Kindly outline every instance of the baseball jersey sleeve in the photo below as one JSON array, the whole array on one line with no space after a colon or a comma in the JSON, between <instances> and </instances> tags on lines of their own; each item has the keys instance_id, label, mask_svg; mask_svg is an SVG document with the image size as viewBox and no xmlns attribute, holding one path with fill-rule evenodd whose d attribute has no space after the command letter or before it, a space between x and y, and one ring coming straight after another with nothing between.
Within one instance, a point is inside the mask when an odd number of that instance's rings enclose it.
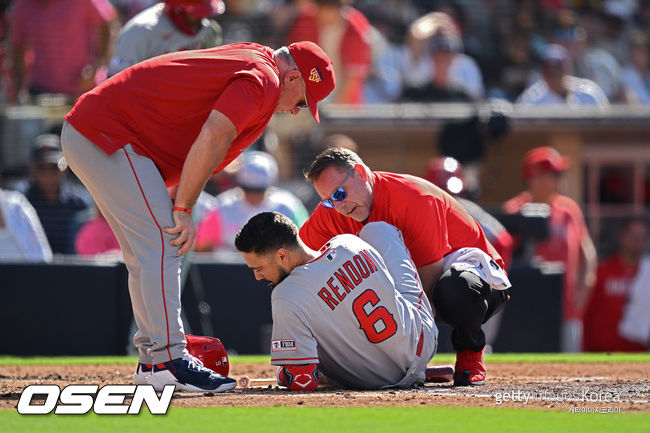
<instances>
[{"instance_id":1,"label":"baseball jersey sleeve","mask_svg":"<svg viewBox=\"0 0 650 433\"><path fill-rule=\"evenodd\" d=\"M114 51L113 56L109 63L108 76L112 76L133 65L148 58L147 51L147 44L149 43L150 35L149 30L145 28L137 26L130 26L129 28L125 28L119 36Z\"/></svg>"},{"instance_id":2,"label":"baseball jersey sleeve","mask_svg":"<svg viewBox=\"0 0 650 433\"><path fill-rule=\"evenodd\" d=\"M250 124L254 121L258 113L258 107L265 106L264 95L264 90L261 85L255 83L252 79L238 78L231 82L224 90L217 100L213 107L214 110L218 111L228 117L235 126L238 134L239 134Z\"/></svg>"},{"instance_id":3,"label":"baseball jersey sleeve","mask_svg":"<svg viewBox=\"0 0 650 433\"><path fill-rule=\"evenodd\" d=\"M309 322L300 309L291 302L285 299L279 299L275 298L272 304L273 328L271 347L271 364L276 365L299 364L310 364L319 363L316 340L313 336Z\"/></svg>"}]
</instances>

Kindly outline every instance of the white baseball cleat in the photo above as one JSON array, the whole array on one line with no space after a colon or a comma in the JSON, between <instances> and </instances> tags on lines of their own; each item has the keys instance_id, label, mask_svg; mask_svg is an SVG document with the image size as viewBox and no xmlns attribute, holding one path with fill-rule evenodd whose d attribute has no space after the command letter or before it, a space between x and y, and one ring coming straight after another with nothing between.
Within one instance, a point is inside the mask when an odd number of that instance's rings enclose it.
<instances>
[{"instance_id":1,"label":"white baseball cleat","mask_svg":"<svg viewBox=\"0 0 650 433\"><path fill-rule=\"evenodd\" d=\"M138 363L136 371L133 375L133 382L137 385L143 385L148 384L146 378L151 374L153 366L150 364Z\"/></svg>"}]
</instances>

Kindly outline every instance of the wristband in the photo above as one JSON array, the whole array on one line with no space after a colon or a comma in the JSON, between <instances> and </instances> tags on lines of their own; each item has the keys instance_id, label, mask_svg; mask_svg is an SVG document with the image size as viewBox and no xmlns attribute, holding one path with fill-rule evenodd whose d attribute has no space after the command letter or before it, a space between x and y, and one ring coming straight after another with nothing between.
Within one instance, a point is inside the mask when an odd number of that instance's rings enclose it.
<instances>
[{"instance_id":1,"label":"wristband","mask_svg":"<svg viewBox=\"0 0 650 433\"><path fill-rule=\"evenodd\" d=\"M184 212L190 214L192 214L192 210L191 208L187 208L175 206L173 207L173 211L177 211Z\"/></svg>"}]
</instances>

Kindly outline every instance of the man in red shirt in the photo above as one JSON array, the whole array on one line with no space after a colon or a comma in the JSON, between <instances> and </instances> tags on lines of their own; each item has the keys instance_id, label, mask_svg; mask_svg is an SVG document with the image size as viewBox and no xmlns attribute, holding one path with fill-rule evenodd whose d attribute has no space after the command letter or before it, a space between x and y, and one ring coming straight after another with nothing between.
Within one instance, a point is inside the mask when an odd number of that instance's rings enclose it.
<instances>
[{"instance_id":1,"label":"man in red shirt","mask_svg":"<svg viewBox=\"0 0 650 433\"><path fill-rule=\"evenodd\" d=\"M311 182L322 201L300 230L300 238L312 249L318 249L334 235L346 233L357 234L365 224L374 221L384 221L395 226L401 231L422 282L423 288L439 319L453 327L452 342L457 353L454 381L456 385L482 385L486 379L483 358L485 339L481 326L510 299L506 290L511 286L503 269L503 260L486 238L480 226L451 195L424 179L408 175L371 171L354 152L340 148L330 148L323 151L306 171L306 177Z\"/></svg>"},{"instance_id":2,"label":"man in red shirt","mask_svg":"<svg viewBox=\"0 0 650 433\"><path fill-rule=\"evenodd\" d=\"M106 69L120 24L117 16L117 12L109 0L18 0L13 3L11 19L11 68L15 82L15 90L19 101L25 101L29 94L36 95L42 93L62 93L74 99L94 86L96 81L106 76ZM28 65L29 52L33 52L33 63Z\"/></svg>"},{"instance_id":3,"label":"man in red shirt","mask_svg":"<svg viewBox=\"0 0 650 433\"><path fill-rule=\"evenodd\" d=\"M607 259L599 263L597 271L596 282L586 309L584 319L584 334L583 347L585 351L623 351L627 352L648 350L645 345L630 341L619 334L619 324L623 316L625 306L629 302L630 288L633 281L637 276L640 260L648 243L648 226L646 221L640 218L631 218L622 225L619 235L619 251Z\"/></svg>"},{"instance_id":4,"label":"man in red shirt","mask_svg":"<svg viewBox=\"0 0 650 433\"><path fill-rule=\"evenodd\" d=\"M275 111L296 114L302 108L308 108L318 122L317 103L331 92L335 84L331 61L318 46L310 42L300 42L275 50L253 43L234 44L206 50L175 52L141 62L115 75L93 90L80 97L65 118L62 136L63 148L68 164L86 186L117 237L129 272L129 290L138 331L133 339L141 358L135 376L136 383L151 383L158 390L166 384L175 384L177 390L219 392L233 388L237 383L205 368L188 355L180 313L180 257L191 249L196 233L191 214L192 208L208 178L221 170L260 136ZM166 188L178 185L173 204Z\"/></svg>"},{"instance_id":5,"label":"man in red shirt","mask_svg":"<svg viewBox=\"0 0 650 433\"><path fill-rule=\"evenodd\" d=\"M581 350L582 330L582 315L592 286L595 280L595 271L597 263L597 254L585 223L583 215L578 205L570 198L559 193L562 172L568 168L570 163L567 157L563 157L553 147L542 146L532 149L525 155L523 163L523 174L527 184L527 189L505 203L502 207L506 213L513 214L520 212L527 203L544 203L550 207L548 238L538 243L535 250L535 258L547 262L558 262L564 264L565 275L563 293L563 325L561 346L564 352L577 352Z\"/></svg>"},{"instance_id":6,"label":"man in red shirt","mask_svg":"<svg viewBox=\"0 0 650 433\"><path fill-rule=\"evenodd\" d=\"M348 5L342 0L316 0L306 4L300 8L287 36L287 42L293 42L303 40L308 40L318 44L330 55L334 65L338 83L337 88L330 99L338 103L358 104L363 103L363 88L365 81L371 70L372 50L370 43L371 37L371 25L363 14L358 10Z\"/></svg>"}]
</instances>

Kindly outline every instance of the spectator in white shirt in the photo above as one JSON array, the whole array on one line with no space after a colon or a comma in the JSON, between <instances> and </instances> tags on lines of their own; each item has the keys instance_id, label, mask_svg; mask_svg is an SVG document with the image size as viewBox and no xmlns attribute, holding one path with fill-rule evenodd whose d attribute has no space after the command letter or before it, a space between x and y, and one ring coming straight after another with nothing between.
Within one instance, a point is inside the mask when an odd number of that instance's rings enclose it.
<instances>
[{"instance_id":1,"label":"spectator in white shirt","mask_svg":"<svg viewBox=\"0 0 650 433\"><path fill-rule=\"evenodd\" d=\"M40 221L36 212L24 195L20 192L0 189L0 261L14 261L47 262L52 261L52 251Z\"/></svg>"},{"instance_id":2,"label":"spectator in white shirt","mask_svg":"<svg viewBox=\"0 0 650 433\"><path fill-rule=\"evenodd\" d=\"M432 12L416 20L410 27L408 37L408 46L402 66L402 78L404 86L404 99L420 102L433 101L474 101L484 99L484 87L481 73L475 61L463 53L463 45L460 32L453 20L448 14L441 12Z\"/></svg>"},{"instance_id":3,"label":"spectator in white shirt","mask_svg":"<svg viewBox=\"0 0 650 433\"><path fill-rule=\"evenodd\" d=\"M520 106L545 105L554 105L565 104L573 108L588 106L603 108L609 107L609 102L602 89L593 81L571 75L573 71L572 62L565 48L555 44L551 44L546 47L542 56L541 76L520 95L517 102Z\"/></svg>"},{"instance_id":4,"label":"spectator in white shirt","mask_svg":"<svg viewBox=\"0 0 650 433\"><path fill-rule=\"evenodd\" d=\"M234 240L239 229L253 216L262 212L278 212L290 218L299 228L308 217L308 213L302 202L292 192L274 186L278 178L278 164L270 154L259 151L248 151L232 164L237 162L241 164L235 175L237 186L220 194L216 197L216 209L207 212L197 228L197 236L195 246L196 251L230 250L235 251Z\"/></svg>"}]
</instances>

